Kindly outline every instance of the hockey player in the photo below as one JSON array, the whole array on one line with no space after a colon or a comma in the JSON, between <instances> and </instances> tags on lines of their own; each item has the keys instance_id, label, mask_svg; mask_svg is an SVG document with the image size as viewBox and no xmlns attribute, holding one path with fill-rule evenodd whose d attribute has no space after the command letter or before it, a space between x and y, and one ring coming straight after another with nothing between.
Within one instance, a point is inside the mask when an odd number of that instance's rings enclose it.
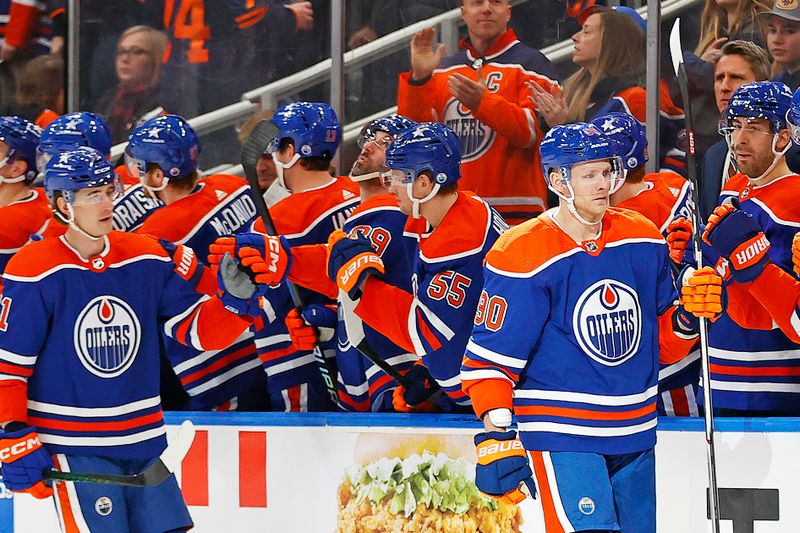
<instances>
[{"instance_id":1,"label":"hockey player","mask_svg":"<svg viewBox=\"0 0 800 533\"><path fill-rule=\"evenodd\" d=\"M542 165L550 188L560 197L560 206L507 232L488 253L484 270L485 283L462 368L463 386L486 429L474 438L478 452L477 486L484 492L514 504L524 498L518 486L523 483L534 493L527 453L531 457L541 496L547 531L655 531L655 467L654 456L658 362L673 362L686 355L696 336L691 315L673 304L676 296L663 237L651 222L633 211L609 207L609 195L624 178L615 143L592 124L578 123L551 129L541 143ZM721 311L719 290L707 302L701 297L700 306L711 305L715 314ZM510 430L512 408L516 415L520 439ZM722 280L710 273L708 282L719 289ZM703 276L695 276L691 282L705 285Z\"/></svg>"},{"instance_id":2,"label":"hockey player","mask_svg":"<svg viewBox=\"0 0 800 533\"><path fill-rule=\"evenodd\" d=\"M340 143L341 128L334 110L325 103L298 102L285 105L277 110L271 120L279 131L267 149L275 164L278 185L292 192L269 209L278 234L286 241L277 247L278 240L266 240L275 243L277 251L304 245L324 243L334 229L341 229L346 219L359 203L359 188L347 176L330 177L329 166ZM265 371L273 411L326 411L335 409L334 400L326 389L319 367L311 350L297 350L292 344L284 319L294 307L287 287L283 285L267 293L269 323L256 331L256 345ZM325 294L300 288L300 295L304 304L334 304L335 292ZM253 226L254 231L263 235L249 235L251 246L260 246L263 251L265 227L260 218ZM216 250L226 250L231 246L239 248L243 241L223 240ZM327 366L332 366L333 350L326 350ZM318 268L306 272L313 279L319 279ZM332 367L327 374L335 377ZM306 288L308 283L297 283Z\"/></svg>"},{"instance_id":3,"label":"hockey player","mask_svg":"<svg viewBox=\"0 0 800 533\"><path fill-rule=\"evenodd\" d=\"M793 323L796 292L780 289L792 280L792 240L800 223L800 177L789 170L784 157L792 142L786 118L790 109L792 96L787 86L777 82L753 82L740 87L731 98L721 120L721 133L725 134L735 158L739 173L731 178L723 188L720 199L733 198L739 201L739 210L726 203L716 208L705 229L704 238L712 247L703 253L715 261L719 255L718 269L728 275L728 309L709 331L713 404L718 413L734 416L794 416L800 413L800 376L796 371L800 358L800 344Z\"/></svg>"},{"instance_id":4,"label":"hockey player","mask_svg":"<svg viewBox=\"0 0 800 533\"><path fill-rule=\"evenodd\" d=\"M68 226L64 236L33 243L14 256L6 268L0 327L0 421L5 431L0 438L3 481L10 489L48 498L55 491L55 506L63 531L121 532L136 531L184 531L193 526L174 475L158 486L143 488L58 481L52 489L43 479L43 471L54 466L63 471L101 472L128 475L143 470L166 446L166 431L159 399L159 331L203 351L228 345L251 324L239 315L254 302L255 288L236 268L220 269L221 298L198 295L193 286L176 274L176 264L157 242L148 238L112 230L113 200L120 190L113 169L101 153L87 147L61 154L45 168L45 187L56 216ZM227 286L240 287L238 299L225 290ZM108 501L103 511L96 505L101 497Z\"/></svg>"},{"instance_id":5,"label":"hockey player","mask_svg":"<svg viewBox=\"0 0 800 533\"><path fill-rule=\"evenodd\" d=\"M457 137L448 127L437 123L422 123L404 132L387 148L386 163L391 172L391 189L404 213L411 215L404 231L418 241L414 262L410 292L389 284L376 274L381 270L380 259L364 239L332 239L328 273L340 288L359 301L354 311L360 319L408 351L421 357L420 362L411 372L410 381L419 384L413 391L397 386L394 396L395 408L407 410L428 397L437 384L457 406L466 406L470 401L461 390L459 370L483 282L481 266L485 253L507 226L501 217L485 202L469 193L458 191L460 148ZM442 401L439 406L450 409L452 405Z\"/></svg>"},{"instance_id":6,"label":"hockey player","mask_svg":"<svg viewBox=\"0 0 800 533\"><path fill-rule=\"evenodd\" d=\"M558 76L548 59L539 51L530 48L519 42L515 33L508 25L511 17L511 7L508 0L463 0L461 7L462 17L467 27L468 36L459 43L460 52L443 60L444 46L434 47L434 28L424 29L414 36L411 43L412 71L399 75L398 112L417 121L438 121L450 126L461 142L462 178L461 187L476 193L497 209L511 224L531 218L546 208L546 190L539 172L537 147L542 135L539 119L528 97L527 83L539 84L547 93L558 90Z\"/></svg>"},{"instance_id":7,"label":"hockey player","mask_svg":"<svg viewBox=\"0 0 800 533\"><path fill-rule=\"evenodd\" d=\"M398 371L405 372L418 358L360 320L352 311L353 302L328 277L326 268L327 244L296 246L287 251L292 260L280 263L290 265L288 272L269 271L266 267L256 278L259 283L278 285L286 275L291 282L338 300L340 311L337 325L336 311L317 304L307 305L299 316L297 309L291 311L286 321L294 346L305 351L312 349L325 331L336 331L337 401L342 409L350 411L392 411L392 393L396 383L376 365L358 351L356 345L360 339ZM347 217L342 230L350 236L362 235L369 239L374 250L388 267L384 277L385 281L406 291L411 291L411 268L415 241L404 236L403 231L407 216L401 212L396 199L382 182L381 172L385 165L386 149L397 135L416 123L399 115L392 115L375 120L364 127L358 141L361 151L350 173L350 179L358 184L362 203ZM258 247L258 254L262 259L268 243ZM242 260L250 263L246 255Z\"/></svg>"},{"instance_id":8,"label":"hockey player","mask_svg":"<svg viewBox=\"0 0 800 533\"><path fill-rule=\"evenodd\" d=\"M97 114L86 112L76 112L63 115L57 118L44 129L37 153L38 168L43 169L50 158L60 153L83 146L97 149L109 159L112 145L111 133L105 121ZM147 195L138 179L131 177L124 165L120 165L115 170L121 178L123 186L123 192L116 202L114 213L114 228L121 231L135 231L151 213L164 205L158 199Z\"/></svg>"},{"instance_id":9,"label":"hockey player","mask_svg":"<svg viewBox=\"0 0 800 533\"><path fill-rule=\"evenodd\" d=\"M52 224L52 215L46 197L40 189L33 188L32 184L37 174L36 157L36 149L39 142L41 130L36 126L23 118L7 116L0 118L0 196L0 273L2 273L11 257L30 241L48 235L58 235L64 232L57 224ZM0 280L0 293L3 284Z\"/></svg>"},{"instance_id":10,"label":"hockey player","mask_svg":"<svg viewBox=\"0 0 800 533\"><path fill-rule=\"evenodd\" d=\"M128 169L131 175L141 181L141 186L165 205L145 219L137 232L161 239L177 246L172 253L182 259L193 251L201 263L206 263L210 246L217 238L245 230L255 220L256 210L247 182L238 176L216 175L200 178L197 158L201 147L197 135L184 119L176 115L162 115L145 122L131 133L125 156ZM267 408L264 375L256 353L252 332L248 331L226 349L203 353L170 339L165 339L166 354L189 399L186 409L201 410L216 408L227 410L263 410ZM197 289L210 295L216 289L213 283L201 283ZM201 276L202 269L195 274Z\"/></svg>"},{"instance_id":11,"label":"hockey player","mask_svg":"<svg viewBox=\"0 0 800 533\"><path fill-rule=\"evenodd\" d=\"M661 233L666 237L668 225L677 217L690 217L687 203L691 191L689 182L677 173L668 171L649 174L645 174L644 166L647 159L647 143L645 129L634 117L626 113L611 113L591 120L603 133L617 142L620 149L616 154L622 159L625 176L617 190L610 193L610 205L636 211L655 224ZM690 355L671 365L662 365L659 374L659 388L658 409L660 414L674 416L698 416L697 401L697 390L700 368L700 351L693 351Z\"/></svg>"}]
</instances>

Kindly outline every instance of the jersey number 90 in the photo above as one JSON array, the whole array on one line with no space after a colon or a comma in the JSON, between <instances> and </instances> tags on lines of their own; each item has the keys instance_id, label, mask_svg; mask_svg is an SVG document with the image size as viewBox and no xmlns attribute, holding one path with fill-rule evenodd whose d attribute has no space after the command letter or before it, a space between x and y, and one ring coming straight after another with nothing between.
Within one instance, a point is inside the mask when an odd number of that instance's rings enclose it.
<instances>
[{"instance_id":1,"label":"jersey number 90","mask_svg":"<svg viewBox=\"0 0 800 533\"><path fill-rule=\"evenodd\" d=\"M474 320L475 326L485 325L486 329L493 332L497 331L502 327L506 314L507 306L507 302L503 297L497 296L491 296L491 298L485 290L481 293Z\"/></svg>"}]
</instances>

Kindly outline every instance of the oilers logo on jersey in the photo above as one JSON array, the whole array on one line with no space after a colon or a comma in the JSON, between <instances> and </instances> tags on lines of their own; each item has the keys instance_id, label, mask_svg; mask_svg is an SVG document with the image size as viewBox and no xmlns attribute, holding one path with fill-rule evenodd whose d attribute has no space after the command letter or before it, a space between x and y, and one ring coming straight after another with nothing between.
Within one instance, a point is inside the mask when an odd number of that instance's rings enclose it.
<instances>
[{"instance_id":1,"label":"oilers logo on jersey","mask_svg":"<svg viewBox=\"0 0 800 533\"><path fill-rule=\"evenodd\" d=\"M492 144L496 135L493 129L474 118L470 110L458 101L452 97L445 106L443 121L458 137L461 145L461 160L462 164L478 159L487 151Z\"/></svg>"},{"instance_id":2,"label":"oilers logo on jersey","mask_svg":"<svg viewBox=\"0 0 800 533\"><path fill-rule=\"evenodd\" d=\"M91 300L79 314L75 324L73 338L75 349L83 366L91 373L102 378L114 378L126 371L135 360L141 337L141 328L139 320L128 304L115 296L104 295Z\"/></svg>"},{"instance_id":3,"label":"oilers logo on jersey","mask_svg":"<svg viewBox=\"0 0 800 533\"><path fill-rule=\"evenodd\" d=\"M579 296L573 315L573 329L581 349L594 360L606 366L615 366L624 362L638 351L641 338L641 308L637 294L632 288L616 280L604 279L593 284Z\"/></svg>"}]
</instances>

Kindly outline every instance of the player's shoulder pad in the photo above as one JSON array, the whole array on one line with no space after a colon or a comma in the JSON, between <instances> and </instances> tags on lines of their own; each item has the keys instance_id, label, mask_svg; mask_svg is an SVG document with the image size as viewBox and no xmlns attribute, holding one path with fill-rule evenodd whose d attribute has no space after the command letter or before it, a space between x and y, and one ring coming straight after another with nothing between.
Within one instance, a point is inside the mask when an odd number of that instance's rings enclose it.
<instances>
[{"instance_id":1,"label":"player's shoulder pad","mask_svg":"<svg viewBox=\"0 0 800 533\"><path fill-rule=\"evenodd\" d=\"M638 240L636 239L663 241L663 236L653 222L643 215L637 212L628 209L613 207L609 207L606 212L604 219L603 227L604 239L606 243L625 240Z\"/></svg>"},{"instance_id":2,"label":"player's shoulder pad","mask_svg":"<svg viewBox=\"0 0 800 533\"><path fill-rule=\"evenodd\" d=\"M427 262L438 262L470 256L482 252L488 234L492 227L493 218L491 209L487 203L470 193L459 191L457 199L445 215L438 227L433 230L429 237L421 242L420 249L420 258Z\"/></svg>"},{"instance_id":3,"label":"player's shoulder pad","mask_svg":"<svg viewBox=\"0 0 800 533\"><path fill-rule=\"evenodd\" d=\"M547 263L570 249L575 247L566 242L561 231L549 220L548 215L544 214L536 218L524 222L511 228L500 236L486 255L486 264L491 270L513 274L532 274Z\"/></svg>"},{"instance_id":4,"label":"player's shoulder pad","mask_svg":"<svg viewBox=\"0 0 800 533\"><path fill-rule=\"evenodd\" d=\"M390 194L380 194L362 201L351 214L347 221L355 219L366 214L378 211L395 211L399 212L400 210L396 197Z\"/></svg>"},{"instance_id":5,"label":"player's shoulder pad","mask_svg":"<svg viewBox=\"0 0 800 533\"><path fill-rule=\"evenodd\" d=\"M751 188L747 187L740 193L739 198L742 203L750 198L751 194L764 209L769 211L769 217L777 222L800 223L800 175L790 174L777 179L755 192Z\"/></svg>"}]
</instances>

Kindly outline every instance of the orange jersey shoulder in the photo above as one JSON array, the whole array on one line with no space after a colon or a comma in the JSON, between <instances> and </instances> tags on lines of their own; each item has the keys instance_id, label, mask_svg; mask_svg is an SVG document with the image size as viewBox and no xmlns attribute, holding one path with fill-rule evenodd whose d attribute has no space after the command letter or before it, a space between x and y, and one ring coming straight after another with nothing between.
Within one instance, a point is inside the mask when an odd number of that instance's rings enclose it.
<instances>
[{"instance_id":1,"label":"orange jersey shoulder","mask_svg":"<svg viewBox=\"0 0 800 533\"><path fill-rule=\"evenodd\" d=\"M34 278L43 277L52 272L64 268L71 268L88 269L89 261L81 258L73 248L69 245L64 237L36 241L25 247L12 257L6 268L5 277ZM103 259L106 266L111 266L143 255L160 257L169 260L169 256L156 240L145 236L117 231L112 231L108 236L108 246L100 255Z\"/></svg>"},{"instance_id":2,"label":"orange jersey shoulder","mask_svg":"<svg viewBox=\"0 0 800 533\"><path fill-rule=\"evenodd\" d=\"M456 201L445 215L437 228L432 232L428 238L422 238L420 245L420 253L429 259L437 259L480 249L484 244L491 220L492 214L487 204L479 198L466 191L460 192Z\"/></svg>"},{"instance_id":3,"label":"orange jersey shoulder","mask_svg":"<svg viewBox=\"0 0 800 533\"><path fill-rule=\"evenodd\" d=\"M247 181L237 176L218 174L200 179L194 191L190 195L154 211L136 231L136 233L154 235L175 242L181 242L221 203L231 196L238 194L244 189L250 189Z\"/></svg>"},{"instance_id":4,"label":"orange jersey shoulder","mask_svg":"<svg viewBox=\"0 0 800 533\"><path fill-rule=\"evenodd\" d=\"M678 209L689 191L690 184L684 177L672 172L665 172L661 173L649 174L644 177L647 188L636 195L616 205L616 207L628 209L639 213L652 222L660 229L665 227L677 214Z\"/></svg>"},{"instance_id":5,"label":"orange jersey shoulder","mask_svg":"<svg viewBox=\"0 0 800 533\"><path fill-rule=\"evenodd\" d=\"M51 209L43 191L34 187L28 197L24 199L0 208L0 249L9 250L21 247L29 241L32 235L47 237L64 233L53 219Z\"/></svg>"},{"instance_id":6,"label":"orange jersey shoulder","mask_svg":"<svg viewBox=\"0 0 800 533\"><path fill-rule=\"evenodd\" d=\"M360 200L360 191L358 185L345 176L338 176L324 186L297 193L293 193L270 208L270 213L279 234L288 236L300 234L312 227L322 218L349 205L355 208ZM263 221L259 219L254 226L255 231L265 233Z\"/></svg>"}]
</instances>

